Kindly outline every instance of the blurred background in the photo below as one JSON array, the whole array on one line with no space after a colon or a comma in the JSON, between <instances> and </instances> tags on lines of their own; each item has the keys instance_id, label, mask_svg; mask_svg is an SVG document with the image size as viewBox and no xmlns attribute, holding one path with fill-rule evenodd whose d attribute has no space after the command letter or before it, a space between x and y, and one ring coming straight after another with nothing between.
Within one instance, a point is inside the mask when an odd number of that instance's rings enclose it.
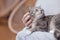
<instances>
[{"instance_id":1,"label":"blurred background","mask_svg":"<svg viewBox=\"0 0 60 40\"><path fill-rule=\"evenodd\" d=\"M36 1L37 0L0 0L0 40L15 40L17 32L23 29L24 27L24 25L21 20L24 14L28 11L28 7L30 6L34 6L34 5Z\"/></svg>"}]
</instances>

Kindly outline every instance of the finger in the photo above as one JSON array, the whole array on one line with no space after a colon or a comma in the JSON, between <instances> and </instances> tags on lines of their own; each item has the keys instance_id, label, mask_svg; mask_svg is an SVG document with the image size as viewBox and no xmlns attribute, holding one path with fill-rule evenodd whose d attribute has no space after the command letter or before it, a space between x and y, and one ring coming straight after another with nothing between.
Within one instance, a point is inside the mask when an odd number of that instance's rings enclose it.
<instances>
[{"instance_id":1,"label":"finger","mask_svg":"<svg viewBox=\"0 0 60 40\"><path fill-rule=\"evenodd\" d=\"M22 20L24 24L28 22L31 18L29 14L24 20Z\"/></svg>"},{"instance_id":2,"label":"finger","mask_svg":"<svg viewBox=\"0 0 60 40\"><path fill-rule=\"evenodd\" d=\"M29 26L32 22L32 20L31 19L24 25Z\"/></svg>"},{"instance_id":3,"label":"finger","mask_svg":"<svg viewBox=\"0 0 60 40\"><path fill-rule=\"evenodd\" d=\"M29 14L25 19L25 23L29 21L31 18Z\"/></svg>"},{"instance_id":4,"label":"finger","mask_svg":"<svg viewBox=\"0 0 60 40\"><path fill-rule=\"evenodd\" d=\"M22 20L24 20L29 14L29 12L28 12L23 16Z\"/></svg>"}]
</instances>

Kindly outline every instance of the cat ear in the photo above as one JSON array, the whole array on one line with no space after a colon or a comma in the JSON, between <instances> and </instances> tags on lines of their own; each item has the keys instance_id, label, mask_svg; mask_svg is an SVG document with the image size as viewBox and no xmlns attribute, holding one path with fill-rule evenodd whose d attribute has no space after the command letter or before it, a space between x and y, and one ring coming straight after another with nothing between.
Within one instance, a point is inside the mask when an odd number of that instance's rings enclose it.
<instances>
[{"instance_id":1,"label":"cat ear","mask_svg":"<svg viewBox=\"0 0 60 40\"><path fill-rule=\"evenodd\" d=\"M30 5L28 9L29 11L29 13L31 13L33 9L32 5L31 7Z\"/></svg>"}]
</instances>

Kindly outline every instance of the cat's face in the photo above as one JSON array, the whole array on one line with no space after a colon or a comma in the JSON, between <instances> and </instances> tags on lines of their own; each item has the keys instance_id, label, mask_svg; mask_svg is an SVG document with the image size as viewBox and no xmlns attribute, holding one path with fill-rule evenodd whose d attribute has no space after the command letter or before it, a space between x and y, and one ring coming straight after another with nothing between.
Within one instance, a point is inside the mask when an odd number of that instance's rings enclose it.
<instances>
[{"instance_id":1,"label":"cat's face","mask_svg":"<svg viewBox=\"0 0 60 40\"><path fill-rule=\"evenodd\" d=\"M38 17L43 17L44 15L44 10L40 7L33 7L35 8L30 8L30 14L34 16L35 17L40 18Z\"/></svg>"},{"instance_id":2,"label":"cat's face","mask_svg":"<svg viewBox=\"0 0 60 40\"><path fill-rule=\"evenodd\" d=\"M42 17L44 13L44 10L39 7L37 7L33 10L36 12L35 15L36 16Z\"/></svg>"}]
</instances>

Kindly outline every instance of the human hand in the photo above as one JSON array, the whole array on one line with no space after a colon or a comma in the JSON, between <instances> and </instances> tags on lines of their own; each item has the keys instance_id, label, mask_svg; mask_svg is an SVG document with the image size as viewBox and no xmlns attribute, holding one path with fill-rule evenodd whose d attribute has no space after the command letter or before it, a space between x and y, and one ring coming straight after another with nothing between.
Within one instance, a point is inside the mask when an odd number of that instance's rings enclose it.
<instances>
[{"instance_id":1,"label":"human hand","mask_svg":"<svg viewBox=\"0 0 60 40\"><path fill-rule=\"evenodd\" d=\"M29 12L28 12L23 16L22 21L23 22L25 26L31 26L32 20L30 14L29 16Z\"/></svg>"}]
</instances>

